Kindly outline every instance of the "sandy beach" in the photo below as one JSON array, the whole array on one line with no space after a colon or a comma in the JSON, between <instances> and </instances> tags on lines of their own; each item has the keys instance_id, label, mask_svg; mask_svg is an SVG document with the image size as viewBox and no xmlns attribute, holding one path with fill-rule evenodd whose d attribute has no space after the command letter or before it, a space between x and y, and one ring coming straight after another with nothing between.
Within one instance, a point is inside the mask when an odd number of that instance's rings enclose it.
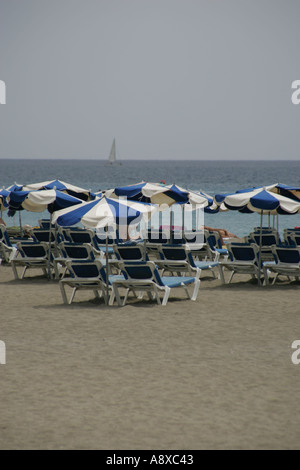
<instances>
[{"instance_id":1,"label":"sandy beach","mask_svg":"<svg viewBox=\"0 0 300 470\"><path fill-rule=\"evenodd\" d=\"M71 306L64 306L57 281L49 281L32 270L24 280L14 281L11 266L1 265L0 271L1 312L0 317L0 339L6 344L6 364L0 365L1 387L0 418L0 449L112 449L119 450L146 449L299 449L300 417L300 366L292 363L292 342L300 338L299 315L299 283L278 282L276 286L260 287L245 276L236 276L232 285L223 285L211 277L203 277L196 303L185 299L184 293L172 294L166 308L149 301L134 302L122 308L105 306L102 300L93 301L91 292L78 292Z\"/></svg>"}]
</instances>

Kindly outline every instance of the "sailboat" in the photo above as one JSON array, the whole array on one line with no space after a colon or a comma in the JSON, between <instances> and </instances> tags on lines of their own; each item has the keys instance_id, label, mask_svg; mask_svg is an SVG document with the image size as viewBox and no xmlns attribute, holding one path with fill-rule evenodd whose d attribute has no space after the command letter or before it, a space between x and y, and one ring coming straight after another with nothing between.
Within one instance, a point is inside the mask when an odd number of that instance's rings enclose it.
<instances>
[{"instance_id":1,"label":"sailboat","mask_svg":"<svg viewBox=\"0 0 300 470\"><path fill-rule=\"evenodd\" d=\"M109 164L114 165L112 164L117 164L121 165L121 163L117 161L116 156L116 146L115 139L114 137L113 141L109 157Z\"/></svg>"}]
</instances>

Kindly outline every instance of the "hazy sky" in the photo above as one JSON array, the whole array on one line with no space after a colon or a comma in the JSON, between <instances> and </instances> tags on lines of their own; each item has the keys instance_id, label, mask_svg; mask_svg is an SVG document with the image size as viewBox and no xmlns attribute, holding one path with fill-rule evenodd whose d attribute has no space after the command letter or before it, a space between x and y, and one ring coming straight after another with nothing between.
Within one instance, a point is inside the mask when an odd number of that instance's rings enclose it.
<instances>
[{"instance_id":1,"label":"hazy sky","mask_svg":"<svg viewBox=\"0 0 300 470\"><path fill-rule=\"evenodd\" d=\"M108 158L112 140L116 137L119 159L300 159L300 107L291 103L291 83L300 78L300 0L0 0L0 79L6 82L6 105L0 105L0 158Z\"/></svg>"}]
</instances>

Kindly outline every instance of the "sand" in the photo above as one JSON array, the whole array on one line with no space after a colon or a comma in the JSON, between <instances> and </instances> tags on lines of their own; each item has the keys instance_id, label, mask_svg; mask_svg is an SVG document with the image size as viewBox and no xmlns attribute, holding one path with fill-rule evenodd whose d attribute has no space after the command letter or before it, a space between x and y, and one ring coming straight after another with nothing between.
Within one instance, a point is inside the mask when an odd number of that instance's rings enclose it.
<instances>
[{"instance_id":1,"label":"sand","mask_svg":"<svg viewBox=\"0 0 300 470\"><path fill-rule=\"evenodd\" d=\"M78 292L71 306L64 306L57 281L49 281L33 270L24 280L14 281L11 266L1 265L0 271L1 312L0 317L0 339L6 344L6 365L0 365L1 389L0 414L0 449L112 449L117 450L146 449L300 449L300 366L292 363L292 342L300 337L299 283L278 282L275 286L259 287L246 276L235 276L233 284L221 286L220 281L207 276L202 279L197 302L187 301L183 293L172 294L166 308L149 301L134 302L122 308L105 306L103 301L93 301L91 292Z\"/></svg>"}]
</instances>

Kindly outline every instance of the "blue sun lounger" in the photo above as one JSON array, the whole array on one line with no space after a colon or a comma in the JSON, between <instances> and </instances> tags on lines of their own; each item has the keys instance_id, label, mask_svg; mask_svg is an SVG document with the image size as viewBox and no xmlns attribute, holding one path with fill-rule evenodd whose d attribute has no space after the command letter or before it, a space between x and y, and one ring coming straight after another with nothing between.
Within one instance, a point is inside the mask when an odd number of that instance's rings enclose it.
<instances>
[{"instance_id":1,"label":"blue sun lounger","mask_svg":"<svg viewBox=\"0 0 300 470\"><path fill-rule=\"evenodd\" d=\"M227 261L220 261L219 263L220 275L222 283L225 284L224 272L224 268L232 272L231 273L228 283L230 283L235 273L246 274L258 279L259 274L260 276L259 261L259 250L257 244L241 243L229 243L227 246L229 256Z\"/></svg>"},{"instance_id":2,"label":"blue sun lounger","mask_svg":"<svg viewBox=\"0 0 300 470\"><path fill-rule=\"evenodd\" d=\"M212 272L213 276L216 277L216 275L213 269L214 268L218 267L219 263L216 261L211 260L203 261L198 261L194 260L193 253L189 246L185 245L172 245L174 244L166 245L168 244L159 246L160 260L155 260L155 262L159 268L161 268L163 273L167 271L167 272L176 273L180 276L180 273L186 273L190 275L194 275L199 269L201 274L203 271L207 271Z\"/></svg>"},{"instance_id":3,"label":"blue sun lounger","mask_svg":"<svg viewBox=\"0 0 300 470\"><path fill-rule=\"evenodd\" d=\"M44 242L28 242L17 242L17 248L18 252L16 257L11 260L11 264L15 279L20 279L18 272L17 267L23 267L23 271L21 275L21 279L23 279L28 268L29 269L41 269L46 277L47 275L47 269L52 268L53 264L53 258L51 253L49 261L49 245Z\"/></svg>"},{"instance_id":4,"label":"blue sun lounger","mask_svg":"<svg viewBox=\"0 0 300 470\"><path fill-rule=\"evenodd\" d=\"M274 262L263 262L263 269L265 280L267 286L270 282L270 274L274 273L275 275L272 284L276 282L278 276L280 275L287 276L289 280L291 277L295 277L298 281L300 277L300 246L296 247L290 246L272 246L272 251L274 258Z\"/></svg>"},{"instance_id":5,"label":"blue sun lounger","mask_svg":"<svg viewBox=\"0 0 300 470\"><path fill-rule=\"evenodd\" d=\"M95 297L100 297L102 293L107 304L112 305L115 297L114 289L112 287L112 283L116 280L122 280L124 279L123 275L108 275L108 287L106 281L107 277L104 264L99 260L88 261L86 260L69 260L66 264L70 277L65 277L59 281L60 289L64 303L68 304L72 303L77 290L93 290ZM67 299L66 290L66 285L73 289L69 300ZM108 289L109 299L107 297L107 291Z\"/></svg>"},{"instance_id":6,"label":"blue sun lounger","mask_svg":"<svg viewBox=\"0 0 300 470\"><path fill-rule=\"evenodd\" d=\"M124 275L124 279L115 279L112 284L115 294L115 296L119 306L124 306L127 302L129 291L133 292L136 297L139 292L138 298L142 299L144 292L147 292L148 296L151 300L156 299L157 303L164 306L167 304L170 293L173 289L182 288L185 290L188 298L194 301L197 299L198 292L200 284L200 271L197 272L195 276L160 276L154 262L150 261L140 262L121 262L120 265L121 271ZM119 289L124 287L125 291L125 295L123 301L121 299ZM190 285L194 287L192 295L189 292L187 287ZM162 303L160 297L160 293L163 293L163 298Z\"/></svg>"}]
</instances>

